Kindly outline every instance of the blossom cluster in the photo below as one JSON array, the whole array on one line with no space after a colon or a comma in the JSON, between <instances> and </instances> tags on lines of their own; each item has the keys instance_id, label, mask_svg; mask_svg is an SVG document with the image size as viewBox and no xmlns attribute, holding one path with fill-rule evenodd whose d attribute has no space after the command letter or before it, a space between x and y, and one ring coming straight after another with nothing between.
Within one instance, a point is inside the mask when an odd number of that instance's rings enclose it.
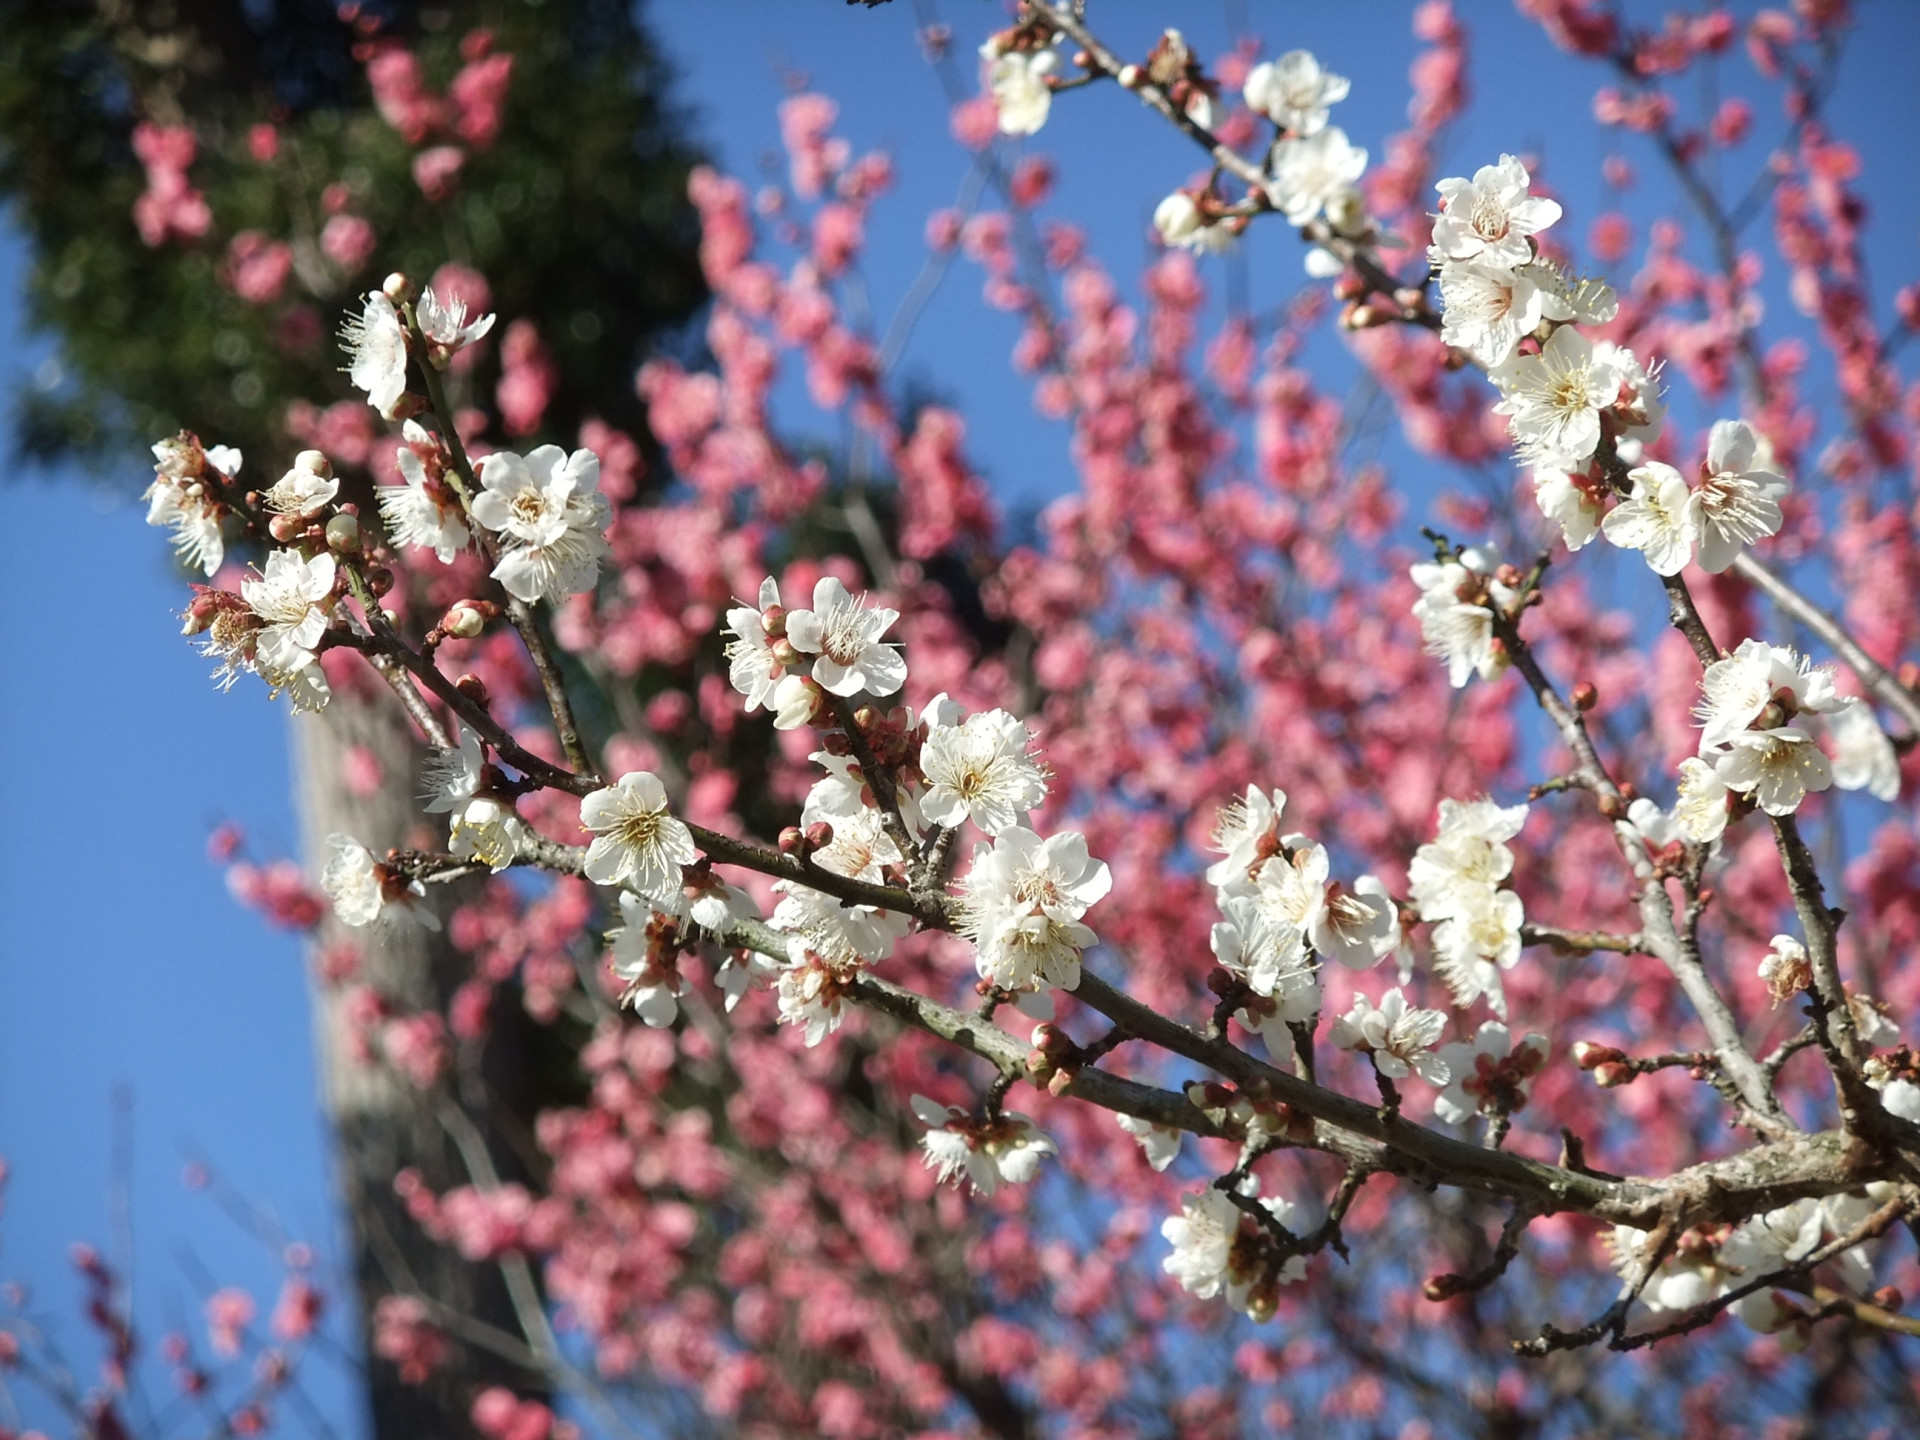
<instances>
[{"instance_id":1,"label":"blossom cluster","mask_svg":"<svg viewBox=\"0 0 1920 1440\"><path fill-rule=\"evenodd\" d=\"M1804 1265L1815 1253L1848 1236L1897 1194L1898 1186L1876 1181L1855 1192L1801 1200L1751 1217L1735 1226L1705 1227L1687 1231L1647 1275L1637 1299L1653 1315L1691 1310L1782 1270ZM1728 1308L1748 1329L1777 1336L1784 1347L1794 1351L1806 1345L1808 1314L1784 1289L1759 1286L1733 1299ZM1874 1289L1870 1243L1862 1242L1837 1251L1830 1261L1835 1279L1845 1292L1862 1298ZM1650 1236L1628 1227L1616 1227L1605 1239L1616 1268L1632 1279L1649 1259Z\"/></svg>"},{"instance_id":2,"label":"blossom cluster","mask_svg":"<svg viewBox=\"0 0 1920 1440\"><path fill-rule=\"evenodd\" d=\"M1531 466L1536 501L1573 551L1601 533L1615 546L1640 551L1655 573L1671 577L1692 562L1710 574L1727 570L1747 546L1780 531L1789 482L1773 470L1772 448L1745 420L1716 421L1696 481L1644 453L1660 436L1665 411L1658 374L1622 345L1588 338L1578 327L1607 325L1620 313L1618 299L1604 282L1573 275L1541 251L1537 238L1562 216L1558 202L1531 193L1531 177L1521 161L1509 154L1467 178L1442 179L1429 254L1440 292L1443 338L1485 368L1501 396L1494 410L1505 417L1520 460ZM1617 484L1624 493L1610 511Z\"/></svg>"},{"instance_id":3,"label":"blossom cluster","mask_svg":"<svg viewBox=\"0 0 1920 1440\"><path fill-rule=\"evenodd\" d=\"M1296 49L1251 67L1241 91L1248 109L1276 126L1259 200L1300 228L1324 217L1332 232L1354 238L1366 233L1368 223L1357 185L1367 165L1367 150L1353 145L1342 128L1329 123L1331 106L1349 94L1349 80L1326 69L1310 51ZM1244 216L1228 217L1210 185L1196 190L1176 190L1161 201L1152 217L1162 243L1200 251L1219 251L1229 246L1246 222ZM1342 264L1318 246L1310 253L1309 270L1318 274L1337 273Z\"/></svg>"},{"instance_id":4,"label":"blossom cluster","mask_svg":"<svg viewBox=\"0 0 1920 1440\"><path fill-rule=\"evenodd\" d=\"M1685 837L1704 846L1719 840L1737 806L1753 806L1774 817L1794 814L1807 794L1831 788L1867 789L1878 798L1891 799L1898 793L1901 778L1894 748L1864 700L1837 694L1830 670L1814 666L1790 649L1751 638L1706 669L1701 680L1702 700L1694 713L1701 727L1698 755L1682 761L1674 817ZM1824 737L1835 752L1832 760L1817 742Z\"/></svg>"},{"instance_id":5,"label":"blossom cluster","mask_svg":"<svg viewBox=\"0 0 1920 1440\"><path fill-rule=\"evenodd\" d=\"M1526 825L1527 805L1502 807L1487 799L1464 802L1444 798L1440 803L1436 837L1418 848L1409 867L1409 891L1422 919L1431 925L1435 969L1463 1008L1483 996L1502 1019L1506 1018L1506 1002L1501 973L1517 964L1522 944L1523 902L1506 884L1514 868L1514 855L1507 843Z\"/></svg>"}]
</instances>

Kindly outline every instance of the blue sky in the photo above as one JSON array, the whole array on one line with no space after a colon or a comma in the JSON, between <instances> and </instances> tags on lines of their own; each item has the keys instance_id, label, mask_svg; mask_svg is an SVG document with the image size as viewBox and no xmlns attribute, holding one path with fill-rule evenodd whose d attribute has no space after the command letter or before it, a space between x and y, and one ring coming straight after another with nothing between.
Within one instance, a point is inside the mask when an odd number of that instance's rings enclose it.
<instances>
[{"instance_id":1,"label":"blue sky","mask_svg":"<svg viewBox=\"0 0 1920 1440\"><path fill-rule=\"evenodd\" d=\"M0 1221L0 1277L28 1280L82 1372L92 1373L95 1343L78 1322L65 1246L75 1239L111 1243L112 1095L131 1096L132 1202L139 1312L150 1333L199 1316L204 1275L249 1286L269 1305L279 1266L214 1200L181 1184L188 1153L201 1152L235 1189L294 1234L327 1247L334 1230L298 946L231 902L204 846L214 824L238 820L263 854L285 853L293 843L284 718L253 686L220 695L177 630L184 586L135 502L144 468L133 461L114 475L9 477L0 559L16 609L0 633L0 946L0 1152L13 1168ZM907 0L872 10L831 0L705 0L652 7L696 133L723 166L752 178L778 147L774 114L785 72L800 71L842 103L840 130L858 149L890 149L901 181L874 221L866 280L884 317L919 272L925 214L954 200L970 159L947 139L947 103L919 57ZM1598 76L1560 55L1502 4L1468 4L1476 104L1447 142L1454 171L1521 149L1539 152L1579 234L1595 212L1601 156L1626 153L1647 181L1630 208L1648 214L1670 196L1643 144L1597 130L1584 111ZM972 451L1011 508L1058 493L1070 480L1064 432L1033 415L1027 386L1007 365L1016 321L979 303L979 272L961 262L923 318L898 377L926 384L968 416ZM1357 143L1374 148L1404 121L1410 6L1095 0L1092 18L1122 53L1143 54L1166 18L1178 18L1203 56L1226 49L1228 15L1242 15L1271 51L1304 45L1355 82L1338 118ZM1128 284L1148 254L1147 220L1161 195L1194 175L1196 153L1111 86L1065 98L1038 142L1061 170L1051 212L1080 222L1113 274ZM1920 272L1920 216L1907 189L1920 97L1910 78L1920 7L1867 0L1833 108L1834 129L1862 146L1878 203L1869 252L1884 291ZM22 332L18 292L25 253L10 231L0 241L0 379L22 384L49 350ZM1256 228L1245 258L1255 308L1281 301L1302 283L1297 240L1278 222ZM963 68L1001 10L985 0L945 0ZM347 1436L356 1428L345 1372L321 1368L315 1401ZM801 432L822 427L794 386L780 391L782 419ZM1755 164L1775 126L1765 114L1740 163ZM1737 51L1726 68L1744 86L1752 73Z\"/></svg>"}]
</instances>

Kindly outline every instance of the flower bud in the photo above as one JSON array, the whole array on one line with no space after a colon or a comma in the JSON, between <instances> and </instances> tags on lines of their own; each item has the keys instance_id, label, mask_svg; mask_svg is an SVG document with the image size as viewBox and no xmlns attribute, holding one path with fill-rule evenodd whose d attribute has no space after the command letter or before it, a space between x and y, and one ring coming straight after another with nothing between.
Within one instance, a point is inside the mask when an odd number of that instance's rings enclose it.
<instances>
[{"instance_id":1,"label":"flower bud","mask_svg":"<svg viewBox=\"0 0 1920 1440\"><path fill-rule=\"evenodd\" d=\"M382 291L390 301L396 305L404 304L412 298L413 290L411 279L402 272L393 272L387 276L382 286Z\"/></svg>"},{"instance_id":2,"label":"flower bud","mask_svg":"<svg viewBox=\"0 0 1920 1440\"><path fill-rule=\"evenodd\" d=\"M775 661L788 671L796 671L804 667L804 656L783 633L769 645L769 651Z\"/></svg>"},{"instance_id":3,"label":"flower bud","mask_svg":"<svg viewBox=\"0 0 1920 1440\"><path fill-rule=\"evenodd\" d=\"M1613 1047L1586 1041L1578 1041L1572 1048L1572 1055L1577 1066L1584 1070L1591 1070L1602 1064L1622 1061L1626 1058L1623 1052Z\"/></svg>"},{"instance_id":4,"label":"flower bud","mask_svg":"<svg viewBox=\"0 0 1920 1440\"><path fill-rule=\"evenodd\" d=\"M1143 79L1143 73L1140 67L1131 63L1122 67L1117 76L1119 83L1127 89L1134 89L1139 87Z\"/></svg>"},{"instance_id":5,"label":"flower bud","mask_svg":"<svg viewBox=\"0 0 1920 1440\"><path fill-rule=\"evenodd\" d=\"M881 711L869 703L860 707L854 714L853 718L857 727L864 733L870 733L877 729L882 719Z\"/></svg>"},{"instance_id":6,"label":"flower bud","mask_svg":"<svg viewBox=\"0 0 1920 1440\"><path fill-rule=\"evenodd\" d=\"M316 476L325 477L332 475L332 467L326 455L317 449L308 449L297 453L292 467Z\"/></svg>"},{"instance_id":7,"label":"flower bud","mask_svg":"<svg viewBox=\"0 0 1920 1440\"><path fill-rule=\"evenodd\" d=\"M477 675L467 673L461 675L455 682L455 687L460 693L481 706L485 706L489 700L488 690L484 683Z\"/></svg>"},{"instance_id":8,"label":"flower bud","mask_svg":"<svg viewBox=\"0 0 1920 1440\"><path fill-rule=\"evenodd\" d=\"M336 514L327 521L324 533L330 549L342 553L351 553L359 548L361 536L359 522L353 515Z\"/></svg>"},{"instance_id":9,"label":"flower bud","mask_svg":"<svg viewBox=\"0 0 1920 1440\"><path fill-rule=\"evenodd\" d=\"M1617 820L1625 817L1627 805L1619 795L1611 793L1603 793L1598 799L1598 807L1603 816L1610 820Z\"/></svg>"},{"instance_id":10,"label":"flower bud","mask_svg":"<svg viewBox=\"0 0 1920 1440\"><path fill-rule=\"evenodd\" d=\"M366 581L369 588L375 596L383 596L391 591L396 581L392 571L383 567L373 567L366 572Z\"/></svg>"},{"instance_id":11,"label":"flower bud","mask_svg":"<svg viewBox=\"0 0 1920 1440\"><path fill-rule=\"evenodd\" d=\"M276 514L268 522L269 535L276 541L282 544L290 544L306 523L302 517L291 514Z\"/></svg>"},{"instance_id":12,"label":"flower bud","mask_svg":"<svg viewBox=\"0 0 1920 1440\"><path fill-rule=\"evenodd\" d=\"M778 848L782 853L797 857L805 853L805 837L799 826L787 826L780 832L777 842Z\"/></svg>"},{"instance_id":13,"label":"flower bud","mask_svg":"<svg viewBox=\"0 0 1920 1440\"><path fill-rule=\"evenodd\" d=\"M786 631L786 607L776 604L770 606L762 612L761 619L764 633L771 638L784 638Z\"/></svg>"},{"instance_id":14,"label":"flower bud","mask_svg":"<svg viewBox=\"0 0 1920 1440\"><path fill-rule=\"evenodd\" d=\"M462 599L448 609L439 626L447 635L463 639L474 639L482 633L486 618L479 609L469 602Z\"/></svg>"},{"instance_id":15,"label":"flower bud","mask_svg":"<svg viewBox=\"0 0 1920 1440\"><path fill-rule=\"evenodd\" d=\"M1582 680L1574 687L1571 698L1574 708L1581 713L1591 712L1598 704L1599 697L1597 687L1592 681Z\"/></svg>"},{"instance_id":16,"label":"flower bud","mask_svg":"<svg viewBox=\"0 0 1920 1440\"><path fill-rule=\"evenodd\" d=\"M830 846L834 839L834 830L830 823L823 821L816 821L805 828L803 835L807 853L813 853Z\"/></svg>"},{"instance_id":17,"label":"flower bud","mask_svg":"<svg viewBox=\"0 0 1920 1440\"><path fill-rule=\"evenodd\" d=\"M1594 1073L1596 1082L1602 1088L1618 1088L1631 1083L1636 1077L1634 1070L1625 1064L1609 1063L1597 1067Z\"/></svg>"}]
</instances>

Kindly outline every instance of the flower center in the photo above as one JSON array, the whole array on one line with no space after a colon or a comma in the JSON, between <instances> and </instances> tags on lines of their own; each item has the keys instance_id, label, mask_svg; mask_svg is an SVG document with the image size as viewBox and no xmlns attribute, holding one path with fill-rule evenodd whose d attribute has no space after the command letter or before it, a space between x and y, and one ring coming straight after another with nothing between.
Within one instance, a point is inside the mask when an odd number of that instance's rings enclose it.
<instances>
[{"instance_id":1,"label":"flower center","mask_svg":"<svg viewBox=\"0 0 1920 1440\"><path fill-rule=\"evenodd\" d=\"M543 494L539 490L525 489L515 494L508 504L515 520L526 525L534 525L544 519L548 508Z\"/></svg>"},{"instance_id":2,"label":"flower center","mask_svg":"<svg viewBox=\"0 0 1920 1440\"><path fill-rule=\"evenodd\" d=\"M1015 888L1015 898L1024 904L1048 907L1059 904L1062 898L1056 878L1047 871L1036 870L1027 872L1020 877Z\"/></svg>"},{"instance_id":3,"label":"flower center","mask_svg":"<svg viewBox=\"0 0 1920 1440\"><path fill-rule=\"evenodd\" d=\"M661 816L660 812L649 810L630 813L622 817L615 827L613 832L623 844L638 849L648 848L654 844L659 833Z\"/></svg>"},{"instance_id":4,"label":"flower center","mask_svg":"<svg viewBox=\"0 0 1920 1440\"><path fill-rule=\"evenodd\" d=\"M1476 234L1487 240L1499 240L1507 234L1509 223L1507 210L1496 195L1478 195L1470 211L1470 222Z\"/></svg>"},{"instance_id":5,"label":"flower center","mask_svg":"<svg viewBox=\"0 0 1920 1440\"><path fill-rule=\"evenodd\" d=\"M1564 414L1572 414L1595 409L1586 371L1582 370L1564 372L1555 377L1548 390L1548 402L1551 408Z\"/></svg>"}]
</instances>

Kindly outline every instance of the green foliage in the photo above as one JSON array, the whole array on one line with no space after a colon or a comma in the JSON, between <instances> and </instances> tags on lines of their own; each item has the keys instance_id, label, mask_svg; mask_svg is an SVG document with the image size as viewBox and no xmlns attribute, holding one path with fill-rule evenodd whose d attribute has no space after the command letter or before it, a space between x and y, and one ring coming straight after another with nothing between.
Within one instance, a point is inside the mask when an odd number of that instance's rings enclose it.
<instances>
[{"instance_id":1,"label":"green foliage","mask_svg":"<svg viewBox=\"0 0 1920 1440\"><path fill-rule=\"evenodd\" d=\"M628 5L615 0L478 0L362 7L353 26L313 0L194 0L0 0L0 182L34 248L30 316L60 342L61 383L15 400L16 443L36 459L111 457L184 427L249 453L251 475L275 471L292 445L283 425L289 401L326 405L350 395L334 332L359 295L398 268L423 281L449 259L485 273L502 323L531 319L561 375L544 430L569 441L588 415L637 432L641 413L631 376L651 336L686 319L703 299L684 180L693 158L664 99L662 69ZM514 65L498 140L471 147L451 193L430 201L411 174L417 153L459 137L436 133L412 144L374 110L362 66L370 43L398 39L419 55L427 89L441 95L463 64L462 42L483 27ZM130 139L141 122L191 125L199 151L188 175L213 214L204 239L148 246L132 218L147 177ZM243 300L228 283L230 241L247 230L292 245L295 264L283 294L266 305ZM353 274L328 259L318 241L331 201L372 224L377 246ZM499 362L497 342L465 383L474 400L489 398ZM250 152L249 131L269 119L278 126L278 155L264 163Z\"/></svg>"}]
</instances>

